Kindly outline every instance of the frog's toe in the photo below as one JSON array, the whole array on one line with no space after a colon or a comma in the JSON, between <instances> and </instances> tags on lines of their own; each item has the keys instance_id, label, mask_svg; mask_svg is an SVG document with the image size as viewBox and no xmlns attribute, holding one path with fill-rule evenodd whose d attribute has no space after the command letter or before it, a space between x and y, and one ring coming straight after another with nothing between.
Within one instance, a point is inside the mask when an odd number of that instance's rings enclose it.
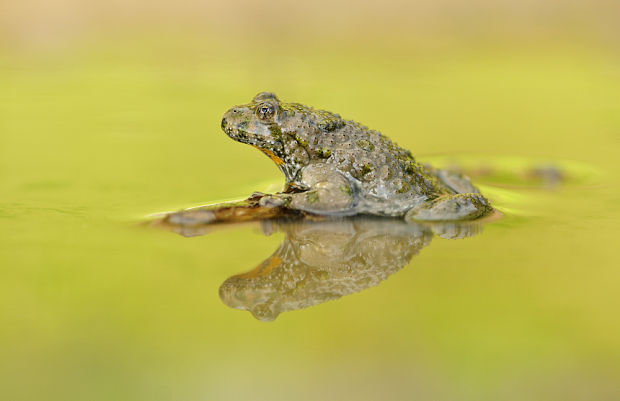
<instances>
[{"instance_id":1,"label":"frog's toe","mask_svg":"<svg viewBox=\"0 0 620 401\"><path fill-rule=\"evenodd\" d=\"M290 201L290 197L283 195L265 195L260 198L259 202L259 206L268 208L285 207Z\"/></svg>"},{"instance_id":2,"label":"frog's toe","mask_svg":"<svg viewBox=\"0 0 620 401\"><path fill-rule=\"evenodd\" d=\"M406 214L405 219L409 221L441 221L472 220L481 217L489 213L492 209L487 199L480 194L476 193L469 193L467 194L447 195L425 203L412 209Z\"/></svg>"}]
</instances>

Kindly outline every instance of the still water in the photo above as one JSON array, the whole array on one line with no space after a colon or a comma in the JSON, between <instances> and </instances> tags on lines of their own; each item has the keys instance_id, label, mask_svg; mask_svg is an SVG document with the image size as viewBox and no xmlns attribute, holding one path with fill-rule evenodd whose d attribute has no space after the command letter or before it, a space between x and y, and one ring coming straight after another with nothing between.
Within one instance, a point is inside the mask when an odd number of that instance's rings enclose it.
<instances>
[{"instance_id":1,"label":"still water","mask_svg":"<svg viewBox=\"0 0 620 401\"><path fill-rule=\"evenodd\" d=\"M617 251L620 190L617 158L620 133L620 61L604 49L540 47L504 52L498 49L408 50L377 49L371 58L367 51L309 48L266 59L208 44L137 43L91 45L55 56L3 53L0 87L0 398L10 400L307 400L374 399L477 400L620 400L620 275ZM501 219L465 225L415 225L389 219L351 219L323 222L263 221L183 234L142 226L149 214L246 196L255 190L278 191L282 181L271 162L257 151L230 141L217 127L223 111L263 90L275 90L282 99L323 107L380 130L425 162L462 165L502 214ZM561 176L527 175L535 167L556 166Z\"/></svg>"},{"instance_id":2,"label":"still water","mask_svg":"<svg viewBox=\"0 0 620 401\"><path fill-rule=\"evenodd\" d=\"M429 244L434 235L450 239L460 239L474 235L480 230L481 222L463 223L438 223L426 225L414 223L405 223L402 219L390 218L373 218L360 216L351 218L334 218L319 221L270 219L261 221L260 226L263 234L268 235L281 232L285 237L274 253L251 271L228 278L219 288L219 295L224 304L232 308L247 310L257 319L263 321L273 321L282 312L301 309L332 300L375 286L411 262L412 257ZM182 225L171 228L183 236L203 235L205 226L191 227Z\"/></svg>"}]
</instances>

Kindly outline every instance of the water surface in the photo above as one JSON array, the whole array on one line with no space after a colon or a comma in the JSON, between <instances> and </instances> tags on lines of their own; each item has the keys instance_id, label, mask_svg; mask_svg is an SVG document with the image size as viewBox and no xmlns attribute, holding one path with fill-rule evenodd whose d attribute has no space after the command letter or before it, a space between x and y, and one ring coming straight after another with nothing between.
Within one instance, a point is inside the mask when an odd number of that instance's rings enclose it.
<instances>
[{"instance_id":1,"label":"water surface","mask_svg":"<svg viewBox=\"0 0 620 401\"><path fill-rule=\"evenodd\" d=\"M435 400L618 400L620 392L619 260L616 247L620 204L618 152L620 129L620 65L613 52L603 49L550 45L514 50L458 47L437 51L406 46L363 50L345 46L278 49L273 58L258 57L256 49L232 49L216 43L137 41L118 44L101 43L66 50L62 57L4 52L0 80L0 390L3 399L116 400L430 399ZM230 105L246 102L260 90L273 90L283 99L323 107L381 130L421 159L449 164L454 159L482 173L476 181L505 217L484 225L479 234L450 240L425 231L340 227L335 231L311 230L294 237L283 228L263 236L259 223L244 224L189 238L166 231L139 227L148 214L249 195L254 190L279 190L279 171L260 152L229 140L219 129L219 117ZM230 290L237 278L268 260L295 237L327 259L318 264L316 253L296 256L308 265L348 266L341 258L353 254L360 262L348 275L337 267L341 286L316 296L282 299L278 311L263 308L263 321L242 310L258 296ZM555 163L570 174L559 184L532 183L521 174L525 166ZM310 291L311 282L296 291Z\"/></svg>"}]
</instances>

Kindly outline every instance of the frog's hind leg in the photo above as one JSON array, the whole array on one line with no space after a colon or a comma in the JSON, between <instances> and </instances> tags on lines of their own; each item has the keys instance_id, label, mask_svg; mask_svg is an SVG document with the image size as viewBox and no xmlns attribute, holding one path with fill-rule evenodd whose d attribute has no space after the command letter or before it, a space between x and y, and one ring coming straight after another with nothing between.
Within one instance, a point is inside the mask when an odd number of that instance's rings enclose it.
<instances>
[{"instance_id":1,"label":"frog's hind leg","mask_svg":"<svg viewBox=\"0 0 620 401\"><path fill-rule=\"evenodd\" d=\"M445 195L417 206L407 212L405 219L409 221L447 221L470 220L476 219L485 215L491 212L492 208L488 200L478 193L467 193L463 194Z\"/></svg>"},{"instance_id":2,"label":"frog's hind leg","mask_svg":"<svg viewBox=\"0 0 620 401\"><path fill-rule=\"evenodd\" d=\"M306 212L319 215L342 216L352 215L356 213L357 190L349 180L332 166L324 163L307 166L300 174L303 178L297 185L307 190L299 192L275 194L274 196L282 200L282 206L287 209Z\"/></svg>"},{"instance_id":3,"label":"frog's hind leg","mask_svg":"<svg viewBox=\"0 0 620 401\"><path fill-rule=\"evenodd\" d=\"M354 206L352 192L348 186L336 186L329 183L320 183L315 187L303 192L293 193L279 193L271 195L266 195L260 202L261 206L270 207L281 207L287 210L304 212L317 215L336 216L348 216L356 213Z\"/></svg>"}]
</instances>

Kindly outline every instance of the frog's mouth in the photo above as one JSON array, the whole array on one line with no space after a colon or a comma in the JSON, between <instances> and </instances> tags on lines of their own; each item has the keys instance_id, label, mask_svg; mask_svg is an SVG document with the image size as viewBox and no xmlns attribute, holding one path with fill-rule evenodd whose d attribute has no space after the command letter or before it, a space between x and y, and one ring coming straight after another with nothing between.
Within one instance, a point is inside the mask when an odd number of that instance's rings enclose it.
<instances>
[{"instance_id":1,"label":"frog's mouth","mask_svg":"<svg viewBox=\"0 0 620 401\"><path fill-rule=\"evenodd\" d=\"M221 127L225 134L235 141L251 145L263 151L267 150L272 152L279 153L283 151L284 147L281 141L273 138L269 135L262 135L249 133L245 130L247 127L247 122L231 123L225 118L223 117Z\"/></svg>"},{"instance_id":2,"label":"frog's mouth","mask_svg":"<svg viewBox=\"0 0 620 401\"><path fill-rule=\"evenodd\" d=\"M280 137L274 137L272 127L268 125L257 124L246 119L239 119L226 115L222 118L221 125L221 130L232 139L236 141L254 146L262 150L266 149L276 153L280 153L285 149L281 140L281 133L277 130Z\"/></svg>"},{"instance_id":3,"label":"frog's mouth","mask_svg":"<svg viewBox=\"0 0 620 401\"><path fill-rule=\"evenodd\" d=\"M239 130L241 123L238 123L236 128L226 117L223 117L221 123L221 128L224 132L227 135L231 138L239 142L242 136L241 134L240 136L240 130Z\"/></svg>"}]
</instances>

